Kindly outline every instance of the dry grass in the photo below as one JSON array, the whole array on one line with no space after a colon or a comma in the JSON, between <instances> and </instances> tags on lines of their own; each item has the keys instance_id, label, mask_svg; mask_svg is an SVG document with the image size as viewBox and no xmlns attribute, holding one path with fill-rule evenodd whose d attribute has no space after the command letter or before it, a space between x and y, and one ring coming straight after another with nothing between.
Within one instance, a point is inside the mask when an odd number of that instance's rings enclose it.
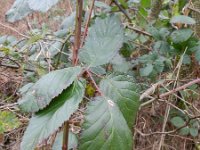
<instances>
[{"instance_id":1,"label":"dry grass","mask_svg":"<svg viewBox=\"0 0 200 150\"><path fill-rule=\"evenodd\" d=\"M5 13L9 10L12 5L14 1L15 0L0 0L0 22L7 26L8 26L12 27L21 32L25 32L28 29L26 24L25 21L20 21L16 23L11 24L11 23L6 22L5 17ZM0 26L0 34L3 35L16 35L16 33L9 29L4 27Z\"/></svg>"},{"instance_id":2,"label":"dry grass","mask_svg":"<svg viewBox=\"0 0 200 150\"><path fill-rule=\"evenodd\" d=\"M161 132L162 130L164 112L166 108L166 104L164 103L152 103L152 105L143 109L139 112L136 128L135 133L135 138L136 150L157 150L161 138L161 134L144 135L150 133ZM177 132L170 134L166 134L164 142L163 150L193 150L194 148L194 141L196 140L189 136L182 136L177 133L179 132ZM168 122L166 129L164 130L169 131L176 129L169 123Z\"/></svg>"},{"instance_id":3,"label":"dry grass","mask_svg":"<svg viewBox=\"0 0 200 150\"><path fill-rule=\"evenodd\" d=\"M10 23L6 21L5 16L6 13L11 7L14 2L14 0L0 0L0 23L5 24L3 25L11 27L22 33L26 33L29 29L30 25L34 28L34 27L38 28L42 28L41 27L44 22L50 29L55 30L57 29L61 22L53 20L52 18L59 15L69 15L71 12L71 8L69 8L69 4L68 1L62 0L58 3L59 4L52 9L54 10L48 11L48 12L44 14L38 13L34 13L30 15L25 19L17 22L15 23ZM0 35L12 35L19 36L17 33L12 30L8 28L1 26L0 27ZM59 7L59 11L55 9Z\"/></svg>"}]
</instances>

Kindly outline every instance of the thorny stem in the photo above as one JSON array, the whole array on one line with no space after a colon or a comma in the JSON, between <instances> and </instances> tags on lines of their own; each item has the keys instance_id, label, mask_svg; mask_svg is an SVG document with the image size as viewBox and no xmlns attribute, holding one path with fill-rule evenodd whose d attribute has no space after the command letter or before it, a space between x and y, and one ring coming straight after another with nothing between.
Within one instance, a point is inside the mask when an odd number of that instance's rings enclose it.
<instances>
[{"instance_id":1,"label":"thorny stem","mask_svg":"<svg viewBox=\"0 0 200 150\"><path fill-rule=\"evenodd\" d=\"M89 23L91 19L92 12L94 8L94 6L95 0L92 0L91 6L89 11L89 15L87 19L87 22L86 23L84 32L82 42L80 46L81 47L82 47L85 41L85 39L87 35L88 31ZM86 71L85 71L88 75L89 77L92 82L92 83L95 87L97 92L102 96L103 94L101 91L93 78L90 70L86 69Z\"/></svg>"},{"instance_id":2,"label":"thorny stem","mask_svg":"<svg viewBox=\"0 0 200 150\"><path fill-rule=\"evenodd\" d=\"M76 9L76 18L75 33L75 39L73 53L73 65L76 66L78 62L78 51L80 47L81 43L81 28L82 18L83 4L83 0L77 0Z\"/></svg>"},{"instance_id":3,"label":"thorny stem","mask_svg":"<svg viewBox=\"0 0 200 150\"><path fill-rule=\"evenodd\" d=\"M127 12L126 13L126 9L125 11L122 6L115 0L112 1L115 3L115 4L124 15L125 15L129 22L133 22L132 21Z\"/></svg>"},{"instance_id":4,"label":"thorny stem","mask_svg":"<svg viewBox=\"0 0 200 150\"><path fill-rule=\"evenodd\" d=\"M72 62L73 66L76 66L78 62L78 51L80 47L81 43L81 30L82 18L83 4L83 0L77 0L76 3L76 16L75 33L75 40L73 48L73 53ZM68 144L69 128L69 121L68 121L64 124L63 141L62 150L68 150Z\"/></svg>"},{"instance_id":5,"label":"thorny stem","mask_svg":"<svg viewBox=\"0 0 200 150\"><path fill-rule=\"evenodd\" d=\"M56 67L57 69L60 62L61 56L61 55L64 49L67 42L71 36L73 34L70 33L66 38L64 41L64 43L62 45L60 53L59 53L56 65Z\"/></svg>"},{"instance_id":6,"label":"thorny stem","mask_svg":"<svg viewBox=\"0 0 200 150\"><path fill-rule=\"evenodd\" d=\"M92 75L89 70L86 70L86 72L91 80L96 89L97 92L102 96L103 96L103 94L98 86L92 76Z\"/></svg>"},{"instance_id":7,"label":"thorny stem","mask_svg":"<svg viewBox=\"0 0 200 150\"><path fill-rule=\"evenodd\" d=\"M68 137L69 133L69 122L67 122L69 121L65 122L64 126L63 137L63 141L62 150L68 150L68 139L69 135Z\"/></svg>"},{"instance_id":8,"label":"thorny stem","mask_svg":"<svg viewBox=\"0 0 200 150\"><path fill-rule=\"evenodd\" d=\"M82 47L85 41L85 39L87 35L89 24L91 18L93 7L94 9L94 4L95 0L92 0L92 3L89 11L89 15L87 19L86 25L85 26L85 30L83 36L83 38L81 46Z\"/></svg>"}]
</instances>

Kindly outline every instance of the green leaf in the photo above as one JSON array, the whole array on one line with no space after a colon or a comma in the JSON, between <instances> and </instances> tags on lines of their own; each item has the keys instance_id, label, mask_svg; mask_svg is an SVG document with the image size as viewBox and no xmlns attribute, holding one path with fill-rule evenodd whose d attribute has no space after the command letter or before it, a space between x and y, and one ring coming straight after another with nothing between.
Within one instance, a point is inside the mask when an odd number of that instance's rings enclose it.
<instances>
[{"instance_id":1,"label":"green leaf","mask_svg":"<svg viewBox=\"0 0 200 150\"><path fill-rule=\"evenodd\" d=\"M29 7L33 10L35 11L46 12L52 7L60 1L58 0L41 0L43 1L39 0L28 0Z\"/></svg>"},{"instance_id":2,"label":"green leaf","mask_svg":"<svg viewBox=\"0 0 200 150\"><path fill-rule=\"evenodd\" d=\"M27 44L31 44L30 45L37 42L43 38L43 36L39 34L35 34L33 35L28 39Z\"/></svg>"},{"instance_id":3,"label":"green leaf","mask_svg":"<svg viewBox=\"0 0 200 150\"><path fill-rule=\"evenodd\" d=\"M190 126L194 128L199 128L199 124L200 125L198 121L199 120L191 120L190 122ZM197 85L196 85L197 87L199 86ZM195 84L194 83L194 85L195 85Z\"/></svg>"},{"instance_id":4,"label":"green leaf","mask_svg":"<svg viewBox=\"0 0 200 150\"><path fill-rule=\"evenodd\" d=\"M20 126L20 122L16 116L13 112L5 111L0 111L0 134L4 133L2 132L7 132Z\"/></svg>"},{"instance_id":5,"label":"green leaf","mask_svg":"<svg viewBox=\"0 0 200 150\"><path fill-rule=\"evenodd\" d=\"M195 58L200 64L200 49L198 49L195 53Z\"/></svg>"},{"instance_id":6,"label":"green leaf","mask_svg":"<svg viewBox=\"0 0 200 150\"><path fill-rule=\"evenodd\" d=\"M194 19L190 17L182 15L177 15L179 16L175 16L171 18L170 23L176 23L187 24L192 25L196 23Z\"/></svg>"},{"instance_id":7,"label":"green leaf","mask_svg":"<svg viewBox=\"0 0 200 150\"><path fill-rule=\"evenodd\" d=\"M29 83L25 85L18 90L20 93L21 94L23 94L27 92L34 84L35 83Z\"/></svg>"},{"instance_id":8,"label":"green leaf","mask_svg":"<svg viewBox=\"0 0 200 150\"><path fill-rule=\"evenodd\" d=\"M115 55L118 52L122 45L123 39L123 32L122 28L120 24L120 21L117 16L113 16L103 19L97 18L94 25L89 29L89 34L86 39L85 45L83 47L80 51L79 56L81 61L85 63L91 67L99 66L108 63Z\"/></svg>"},{"instance_id":9,"label":"green leaf","mask_svg":"<svg viewBox=\"0 0 200 150\"><path fill-rule=\"evenodd\" d=\"M106 71L103 67L99 66L97 67L91 67L90 70L94 73L99 75L103 75L106 74Z\"/></svg>"},{"instance_id":10,"label":"green leaf","mask_svg":"<svg viewBox=\"0 0 200 150\"><path fill-rule=\"evenodd\" d=\"M161 40L162 39L158 29L155 27L151 26L147 26L147 31L152 35L155 40Z\"/></svg>"},{"instance_id":11,"label":"green leaf","mask_svg":"<svg viewBox=\"0 0 200 150\"><path fill-rule=\"evenodd\" d=\"M16 0L10 9L7 11L6 16L6 20L13 23L14 22L22 19L28 15L28 14L32 13L32 11L29 7L28 2L27 0Z\"/></svg>"},{"instance_id":12,"label":"green leaf","mask_svg":"<svg viewBox=\"0 0 200 150\"><path fill-rule=\"evenodd\" d=\"M164 64L164 59L160 58L156 60L154 64L154 67L157 72L160 73L164 70L165 65Z\"/></svg>"},{"instance_id":13,"label":"green leaf","mask_svg":"<svg viewBox=\"0 0 200 150\"><path fill-rule=\"evenodd\" d=\"M168 52L170 48L170 46L167 42L163 41L159 41L155 42L153 49L154 49L154 50L166 55L167 51Z\"/></svg>"},{"instance_id":14,"label":"green leaf","mask_svg":"<svg viewBox=\"0 0 200 150\"><path fill-rule=\"evenodd\" d=\"M38 143L45 139L50 135L54 133L60 127L61 127L64 122L68 120L73 113L77 110L80 102L81 102L84 95L85 87L85 83L83 83L79 81L75 81L71 86L66 89L57 97L49 104L49 106L42 110L38 112L32 117L26 130L21 144L21 149L24 150L33 150Z\"/></svg>"},{"instance_id":15,"label":"green leaf","mask_svg":"<svg viewBox=\"0 0 200 150\"><path fill-rule=\"evenodd\" d=\"M103 9L108 10L106 11L111 11L111 7L105 3L100 1L95 1L95 6L100 8Z\"/></svg>"},{"instance_id":16,"label":"green leaf","mask_svg":"<svg viewBox=\"0 0 200 150\"><path fill-rule=\"evenodd\" d=\"M183 57L183 61L182 59L183 64L190 64L191 63L191 59L189 55L185 54Z\"/></svg>"},{"instance_id":17,"label":"green leaf","mask_svg":"<svg viewBox=\"0 0 200 150\"><path fill-rule=\"evenodd\" d=\"M177 30L173 32L170 36L172 40L173 43L177 44L185 42L192 36L193 32L191 29L179 29L181 30Z\"/></svg>"},{"instance_id":18,"label":"green leaf","mask_svg":"<svg viewBox=\"0 0 200 150\"><path fill-rule=\"evenodd\" d=\"M80 139L80 150L128 150L132 150L132 136L131 131L128 126L122 114L114 101L100 97L96 97L95 100L90 102L85 115L85 121L83 125L83 132Z\"/></svg>"},{"instance_id":19,"label":"green leaf","mask_svg":"<svg viewBox=\"0 0 200 150\"><path fill-rule=\"evenodd\" d=\"M143 76L149 76L150 74L153 70L153 65L151 64L147 64L145 67L140 69L140 75Z\"/></svg>"},{"instance_id":20,"label":"green leaf","mask_svg":"<svg viewBox=\"0 0 200 150\"><path fill-rule=\"evenodd\" d=\"M132 128L133 125L136 117L139 106L139 95L137 94L138 88L138 86L136 85L131 77L131 76L122 75L118 74L111 74L100 82L100 88L104 95L113 101L117 104L124 117L127 122L129 127Z\"/></svg>"},{"instance_id":21,"label":"green leaf","mask_svg":"<svg viewBox=\"0 0 200 150\"><path fill-rule=\"evenodd\" d=\"M187 127L183 127L185 128L180 129L179 133L182 135L188 135L190 131L191 130Z\"/></svg>"},{"instance_id":22,"label":"green leaf","mask_svg":"<svg viewBox=\"0 0 200 150\"><path fill-rule=\"evenodd\" d=\"M67 33L74 29L75 22L75 18L76 14L74 11L72 14L71 12L71 15L66 17L63 21L61 25L59 30L58 31L54 33L57 37L62 37L62 38L66 36Z\"/></svg>"},{"instance_id":23,"label":"green leaf","mask_svg":"<svg viewBox=\"0 0 200 150\"><path fill-rule=\"evenodd\" d=\"M151 0L141 0L140 3L142 7L146 8L150 8L151 6Z\"/></svg>"},{"instance_id":24,"label":"green leaf","mask_svg":"<svg viewBox=\"0 0 200 150\"><path fill-rule=\"evenodd\" d=\"M118 54L117 53L113 59L112 59L110 63L114 65L112 66L114 71L116 72L120 72L125 73L123 72L128 72L129 69L131 69L131 64L127 61L122 56Z\"/></svg>"},{"instance_id":25,"label":"green leaf","mask_svg":"<svg viewBox=\"0 0 200 150\"><path fill-rule=\"evenodd\" d=\"M78 140L75 134L71 132L69 132L69 139L68 144L69 142L68 147L69 150L72 149L76 149L78 145ZM63 132L61 132L57 134L55 141L53 145L52 150L62 150L62 146L63 136Z\"/></svg>"},{"instance_id":26,"label":"green leaf","mask_svg":"<svg viewBox=\"0 0 200 150\"><path fill-rule=\"evenodd\" d=\"M173 117L171 120L171 122L174 126L178 128L185 125L185 121L180 117Z\"/></svg>"},{"instance_id":27,"label":"green leaf","mask_svg":"<svg viewBox=\"0 0 200 150\"><path fill-rule=\"evenodd\" d=\"M194 137L198 136L198 128L190 128L190 135Z\"/></svg>"},{"instance_id":28,"label":"green leaf","mask_svg":"<svg viewBox=\"0 0 200 150\"><path fill-rule=\"evenodd\" d=\"M60 27L62 29L70 30L71 27L72 29L75 23L75 21L76 13L74 12L72 12L71 15L66 17L63 21Z\"/></svg>"},{"instance_id":29,"label":"green leaf","mask_svg":"<svg viewBox=\"0 0 200 150\"><path fill-rule=\"evenodd\" d=\"M124 0L118 0L123 7L123 8L127 9L128 7L128 3Z\"/></svg>"},{"instance_id":30,"label":"green leaf","mask_svg":"<svg viewBox=\"0 0 200 150\"><path fill-rule=\"evenodd\" d=\"M23 94L19 101L20 108L24 111L29 112L35 112L46 107L51 101L51 100L57 96L65 89L70 86L80 73L81 71L81 67L69 67L71 68L67 68L59 70L53 71L45 75L40 79L30 88L28 90L25 94Z\"/></svg>"},{"instance_id":31,"label":"green leaf","mask_svg":"<svg viewBox=\"0 0 200 150\"><path fill-rule=\"evenodd\" d=\"M141 34L139 37L140 42L143 43L147 42L148 39L149 38Z\"/></svg>"},{"instance_id":32,"label":"green leaf","mask_svg":"<svg viewBox=\"0 0 200 150\"><path fill-rule=\"evenodd\" d=\"M57 42L52 43L49 49L48 50L50 57L52 58L61 51L63 45L64 44L59 41L55 41Z\"/></svg>"}]
</instances>

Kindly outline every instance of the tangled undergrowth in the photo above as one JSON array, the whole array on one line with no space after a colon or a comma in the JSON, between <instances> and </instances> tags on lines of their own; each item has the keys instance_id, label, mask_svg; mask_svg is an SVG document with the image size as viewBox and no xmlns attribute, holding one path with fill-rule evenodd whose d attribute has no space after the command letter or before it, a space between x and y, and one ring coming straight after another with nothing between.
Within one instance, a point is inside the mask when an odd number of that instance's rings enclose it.
<instances>
[{"instance_id":1,"label":"tangled undergrowth","mask_svg":"<svg viewBox=\"0 0 200 150\"><path fill-rule=\"evenodd\" d=\"M76 6L74 1L64 0L45 14L39 14L29 15L22 23L26 22L26 29L16 28L6 23L4 18L0 18L0 25L5 30L0 38L0 149L7 150L19 150L28 125L33 119L30 114L26 112L22 112L20 108L33 109L33 113L37 114L36 110L42 108L30 107L28 104L18 103L18 98L27 102L27 99L31 101L34 96L26 97L26 95L33 86L37 87L39 81L50 72L54 72L58 69L68 68L78 64L83 68L77 76L80 81L84 78L86 85L84 99L79 105L77 109L68 118L66 123L58 128L46 138L37 142L37 149L60 149L62 144L62 131L69 128L69 146L76 150L78 144L82 150L88 141L85 137L84 130L87 130L85 123L85 118L90 117L88 112L91 108L91 103L97 97L103 97L105 93L112 97L118 98L109 93L107 82L121 82L121 87L116 90L120 93L124 85L129 86L121 81L130 81L135 84L127 88L138 89L133 91L140 96L140 105L137 112L136 119L134 126L130 128L133 135L132 142L133 140L135 150L195 150L200 150L200 44L198 34L200 11L196 1L175 1L165 0L152 3L148 0L132 1L117 0L109 1L88 1L84 3L83 8L79 17L82 16L82 22L78 25L83 28L78 32L75 12L77 6L80 10L80 5ZM113 56L109 54L103 56L103 54L98 52L101 46L90 49L90 46L98 45L98 41L107 48L120 47ZM110 41L108 46L99 32L104 33L104 30L112 36L113 41L106 37ZM108 21L111 20L116 24L121 23L117 28L119 33L115 33L115 26ZM75 80L69 87L61 89L65 92L73 86L77 86ZM92 36L94 36L93 40L97 39L97 43L89 43ZM79 55L75 55L76 46L81 51ZM115 103L109 98L108 102L112 107ZM97 59L93 59L92 53L98 54ZM53 95L51 99L55 100L60 95ZM6 30L14 35L5 35ZM109 134L105 131L104 136L109 138ZM118 149L114 146L120 144L115 141L113 147ZM109 30L109 25L112 26L113 31ZM11 15L9 20L13 21L13 16ZM93 64L88 65L91 58ZM120 74L126 75L119 79ZM121 34L122 31L124 36L122 41ZM135 94L132 99L137 100ZM123 113L125 105L123 105L122 111ZM43 85L53 86L46 83ZM129 76L134 80L129 80ZM130 92L125 91L125 95ZM81 139L79 144L77 139ZM40 90L45 88L38 87ZM118 41L114 43L117 37ZM12 10L17 11L13 7ZM65 19L62 24L60 22ZM110 55L110 59L106 57ZM36 26L39 24L40 28ZM76 27L74 27L76 21ZM102 27L104 25L108 27Z\"/></svg>"}]
</instances>

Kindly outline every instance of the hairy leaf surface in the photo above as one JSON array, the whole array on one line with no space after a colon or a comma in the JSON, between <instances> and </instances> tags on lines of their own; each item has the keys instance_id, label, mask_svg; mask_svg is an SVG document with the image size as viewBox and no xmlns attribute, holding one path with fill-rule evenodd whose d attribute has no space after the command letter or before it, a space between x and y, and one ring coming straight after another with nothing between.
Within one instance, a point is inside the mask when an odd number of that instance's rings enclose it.
<instances>
[{"instance_id":1,"label":"hairy leaf surface","mask_svg":"<svg viewBox=\"0 0 200 150\"><path fill-rule=\"evenodd\" d=\"M29 7L33 10L35 11L46 12L53 6L59 2L59 0L28 0Z\"/></svg>"},{"instance_id":2,"label":"hairy leaf surface","mask_svg":"<svg viewBox=\"0 0 200 150\"><path fill-rule=\"evenodd\" d=\"M131 131L128 126L123 116L115 102L111 101L113 100L106 99L103 97L96 97L95 101L90 102L85 115L85 122L83 126L83 132L81 136L80 143L80 150L131 150L132 148L132 136Z\"/></svg>"},{"instance_id":3,"label":"hairy leaf surface","mask_svg":"<svg viewBox=\"0 0 200 150\"><path fill-rule=\"evenodd\" d=\"M80 102L81 102L84 95L85 83L79 81L75 81L71 86L66 89L57 97L51 102L49 106L42 110L38 112L32 117L26 130L21 144L21 149L24 150L33 150L36 145L41 142L54 132L60 127L61 127L64 122L68 120L71 115L77 110Z\"/></svg>"},{"instance_id":4,"label":"hairy leaf surface","mask_svg":"<svg viewBox=\"0 0 200 150\"><path fill-rule=\"evenodd\" d=\"M192 25L196 23L194 19L190 17L182 15L177 16L172 17L171 21L170 19L170 23L179 23Z\"/></svg>"},{"instance_id":5,"label":"hairy leaf surface","mask_svg":"<svg viewBox=\"0 0 200 150\"><path fill-rule=\"evenodd\" d=\"M133 126L138 109L139 105L139 95L137 94L138 88L138 86L134 83L133 79L129 76L117 74L112 74L107 77L100 82L100 88L105 96L109 98L116 103L119 107L119 108L128 124L131 129Z\"/></svg>"},{"instance_id":6,"label":"hairy leaf surface","mask_svg":"<svg viewBox=\"0 0 200 150\"><path fill-rule=\"evenodd\" d=\"M45 75L40 79L30 88L28 90L25 94L22 95L22 97L19 102L20 107L23 111L30 112L35 112L46 107L51 101L54 97L58 96L63 90L70 86L70 85L77 77L79 73L80 75L81 69L81 67L72 67L68 68L59 70L53 71Z\"/></svg>"},{"instance_id":7,"label":"hairy leaf surface","mask_svg":"<svg viewBox=\"0 0 200 150\"><path fill-rule=\"evenodd\" d=\"M173 32L172 32L170 36L171 36L171 39L173 43L178 44L185 42L192 36L193 32L191 29L179 29L181 30L177 30Z\"/></svg>"},{"instance_id":8,"label":"hairy leaf surface","mask_svg":"<svg viewBox=\"0 0 200 150\"><path fill-rule=\"evenodd\" d=\"M86 39L85 45L83 47L80 51L79 56L81 61L85 63L89 66L93 67L105 64L109 62L115 55L118 52L122 45L123 39L123 30L120 24L120 23L119 19L115 16L111 16L113 17L108 17L104 19L97 18L94 25L89 29L89 34Z\"/></svg>"},{"instance_id":9,"label":"hairy leaf surface","mask_svg":"<svg viewBox=\"0 0 200 150\"><path fill-rule=\"evenodd\" d=\"M14 22L20 20L28 15L28 14L32 13L32 11L29 7L28 2L28 0L16 0L12 6L11 9L8 10L6 14L6 18L8 21L13 23Z\"/></svg>"}]
</instances>

